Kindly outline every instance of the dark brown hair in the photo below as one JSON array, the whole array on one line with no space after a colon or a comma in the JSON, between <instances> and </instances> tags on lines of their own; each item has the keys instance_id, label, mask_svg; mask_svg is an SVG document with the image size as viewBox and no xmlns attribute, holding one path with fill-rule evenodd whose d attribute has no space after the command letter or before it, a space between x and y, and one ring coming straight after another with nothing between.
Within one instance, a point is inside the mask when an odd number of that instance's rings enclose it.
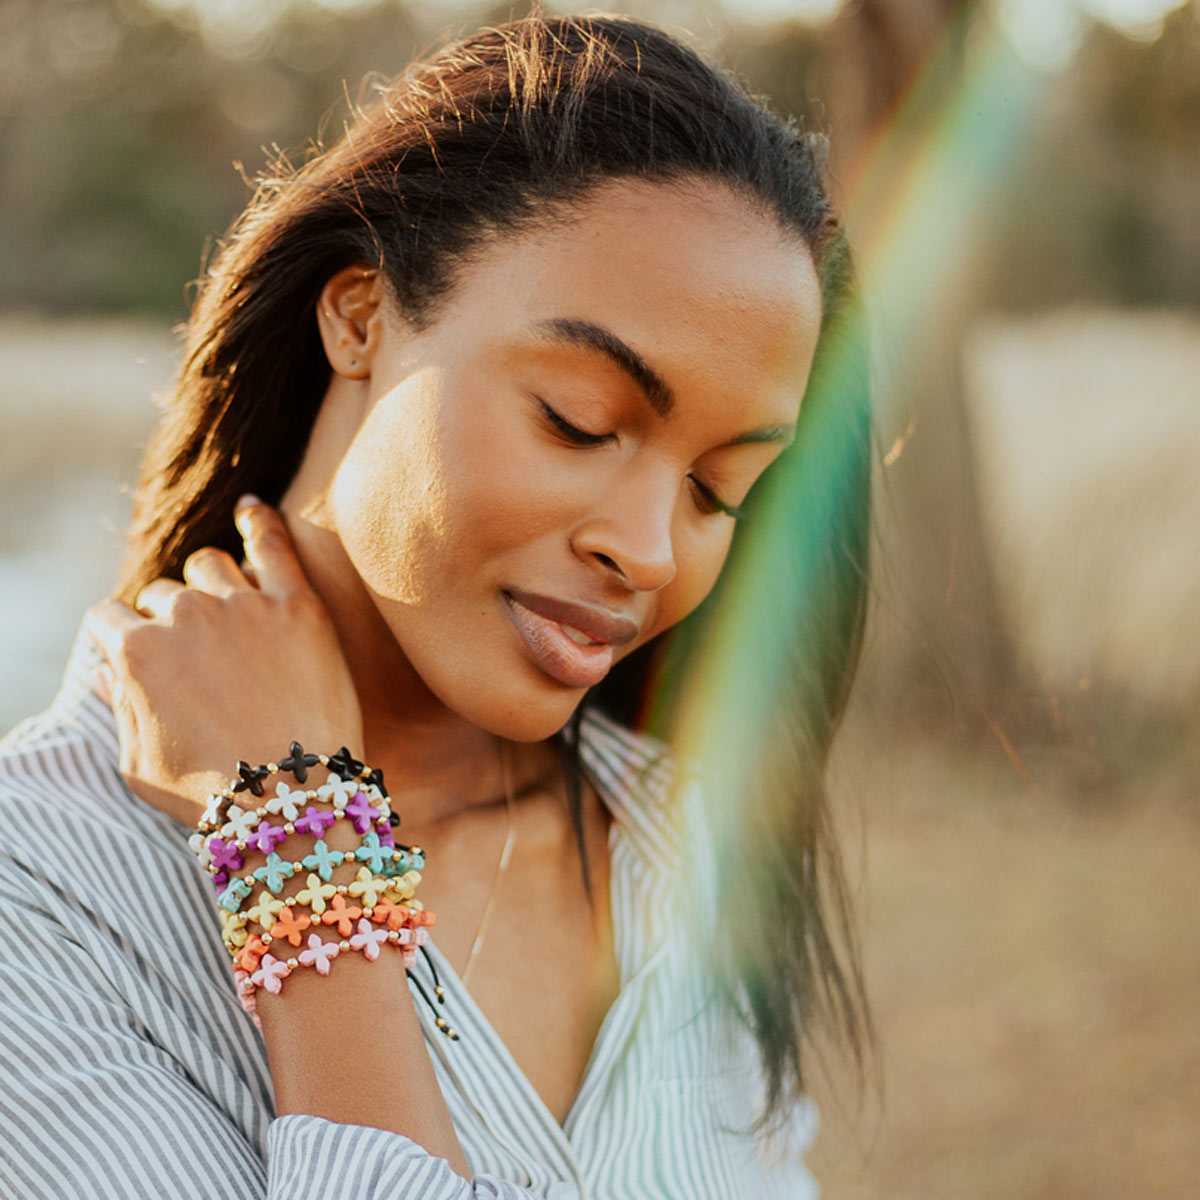
<instances>
[{"instance_id":1,"label":"dark brown hair","mask_svg":"<svg viewBox=\"0 0 1200 1200\"><path fill-rule=\"evenodd\" d=\"M299 465L331 375L315 322L315 299L330 276L356 261L380 265L406 319L419 328L431 323L460 266L497 236L509 236L546 220L608 179L718 179L764 208L811 250L823 288L823 332L796 443L766 475L805 480L806 528L822 540L794 590L797 606L782 653L795 663L765 735L761 771L746 783L739 837L723 842L730 903L712 942L729 948L712 965L716 988L757 1039L769 1088L764 1119L781 1115L804 1088L800 1046L823 1008L858 1050L866 1013L842 879L822 787L823 766L857 665L865 604L869 486L869 406L855 331L849 252L822 185L823 142L774 115L724 72L661 30L622 18L534 17L473 35L412 66L359 113L339 142L294 169L282 160L265 176L201 282L174 397L145 455L118 593L128 602L156 575L179 577L186 557L206 544L241 553L231 516L236 498L247 491L277 504ZM586 699L629 723L638 723L652 678L666 699L683 692L722 594L720 584L703 607L668 636L628 659ZM590 886L582 836L576 731L582 705L562 739L585 884ZM832 473L820 458L832 445L840 466ZM770 481L754 491L770 497Z\"/></svg>"}]
</instances>

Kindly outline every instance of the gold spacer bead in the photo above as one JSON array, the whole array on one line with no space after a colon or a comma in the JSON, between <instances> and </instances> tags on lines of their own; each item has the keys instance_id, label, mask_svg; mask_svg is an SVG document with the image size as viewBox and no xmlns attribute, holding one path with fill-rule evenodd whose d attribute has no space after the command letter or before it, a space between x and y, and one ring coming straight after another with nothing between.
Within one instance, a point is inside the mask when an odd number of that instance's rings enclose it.
<instances>
[{"instance_id":1,"label":"gold spacer bead","mask_svg":"<svg viewBox=\"0 0 1200 1200\"><path fill-rule=\"evenodd\" d=\"M284 902L288 906L295 906L297 902L296 896L291 896L286 898Z\"/></svg>"},{"instance_id":2,"label":"gold spacer bead","mask_svg":"<svg viewBox=\"0 0 1200 1200\"><path fill-rule=\"evenodd\" d=\"M273 774L279 773L280 769L277 763L274 762L266 764L268 773Z\"/></svg>"},{"instance_id":3,"label":"gold spacer bead","mask_svg":"<svg viewBox=\"0 0 1200 1200\"><path fill-rule=\"evenodd\" d=\"M441 986L437 986L434 990L435 995L440 998L445 995L445 989Z\"/></svg>"},{"instance_id":4,"label":"gold spacer bead","mask_svg":"<svg viewBox=\"0 0 1200 1200\"><path fill-rule=\"evenodd\" d=\"M322 754L318 756L318 760L322 766L328 766L329 760L329 756Z\"/></svg>"},{"instance_id":5,"label":"gold spacer bead","mask_svg":"<svg viewBox=\"0 0 1200 1200\"><path fill-rule=\"evenodd\" d=\"M294 824L291 822L287 822L284 826L285 832L290 835L294 834L295 832Z\"/></svg>"},{"instance_id":6,"label":"gold spacer bead","mask_svg":"<svg viewBox=\"0 0 1200 1200\"><path fill-rule=\"evenodd\" d=\"M341 939L338 944L341 951L346 951L350 950L350 946L349 941L345 939Z\"/></svg>"}]
</instances>

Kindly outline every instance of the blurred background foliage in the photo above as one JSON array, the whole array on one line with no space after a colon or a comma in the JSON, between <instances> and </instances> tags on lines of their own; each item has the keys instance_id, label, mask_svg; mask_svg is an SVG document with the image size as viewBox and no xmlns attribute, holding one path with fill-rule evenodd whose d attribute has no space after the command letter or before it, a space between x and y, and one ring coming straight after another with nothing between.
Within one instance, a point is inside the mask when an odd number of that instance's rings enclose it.
<instances>
[{"instance_id":1,"label":"blurred background foliage","mask_svg":"<svg viewBox=\"0 0 1200 1200\"><path fill-rule=\"evenodd\" d=\"M0 304L60 312L187 313L182 286L198 272L197 247L229 224L248 196L240 165L252 176L272 145L301 153L318 127L337 132L346 109L337 100L372 71L388 76L446 32L508 17L512 7L368 2L154 3L150 0L4 0L0 19ZM988 276L981 301L1010 310L1083 300L1119 304L1194 304L1200 296L1200 238L1194 202L1200 188L1197 124L1200 107L1200 31L1191 5L1167 13L1160 36L1136 38L1100 21L1090 21L1070 62L1058 66L1022 158L977 216L994 222L1007 268ZM844 4L831 20L789 18L782 4L777 22L754 21L732 0L727 6L643 4L645 15L684 21L702 42L784 110L832 128L838 160L850 158L899 98L949 20L982 6L917 0ZM860 85L851 101L832 103L850 80Z\"/></svg>"},{"instance_id":2,"label":"blurred background foliage","mask_svg":"<svg viewBox=\"0 0 1200 1200\"><path fill-rule=\"evenodd\" d=\"M834 794L863 914L864 955L881 1034L884 1098L858 1113L834 1058L819 1093L826 1127L813 1158L830 1198L1088 1200L1195 1197L1200 1168L1200 1046L1196 1033L1200 742L1199 554L1200 481L1200 3L1163 0L637 0L622 9L687 32L783 110L831 135L830 178L858 248L876 330L879 427L879 585L864 671L833 768ZM523 5L367 0L0 0L0 460L0 729L48 701L81 610L111 585L140 444L169 380L192 285L272 153L303 159L314 135L334 140L370 72L386 77L446 36L525 12Z\"/></svg>"}]
</instances>

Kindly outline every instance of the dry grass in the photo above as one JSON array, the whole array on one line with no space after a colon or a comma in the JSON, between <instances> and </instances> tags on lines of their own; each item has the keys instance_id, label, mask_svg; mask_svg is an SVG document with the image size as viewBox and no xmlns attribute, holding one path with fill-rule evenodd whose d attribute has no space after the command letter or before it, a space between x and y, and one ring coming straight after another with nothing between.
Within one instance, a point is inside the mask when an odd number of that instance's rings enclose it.
<instances>
[{"instance_id":1,"label":"dry grass","mask_svg":"<svg viewBox=\"0 0 1200 1200\"><path fill-rule=\"evenodd\" d=\"M988 754L975 756L924 746L892 756L886 781L878 772L868 791L863 946L886 1074L884 1106L859 1117L827 1087L819 1097L825 1124L810 1160L829 1200L1180 1200L1200 1196L1200 957L1196 953L1196 915L1200 910L1200 814L1189 804L1123 797L1096 816L1050 797L1038 797Z\"/></svg>"}]
</instances>

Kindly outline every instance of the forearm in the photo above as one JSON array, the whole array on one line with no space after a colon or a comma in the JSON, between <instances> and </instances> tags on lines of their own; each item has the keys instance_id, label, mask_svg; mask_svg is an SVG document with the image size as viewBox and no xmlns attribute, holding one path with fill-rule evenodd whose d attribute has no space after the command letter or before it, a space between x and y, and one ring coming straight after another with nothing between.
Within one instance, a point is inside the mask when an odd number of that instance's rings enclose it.
<instances>
[{"instance_id":1,"label":"forearm","mask_svg":"<svg viewBox=\"0 0 1200 1200\"><path fill-rule=\"evenodd\" d=\"M303 1112L344 1124L363 1125L403 1134L438 1156L467 1178L471 1176L436 1079L414 1006L408 996L408 985L399 953L384 953L373 963L356 954L341 955L326 978L309 969L294 972L278 995L259 994L259 1010L274 1088L277 1116Z\"/></svg>"},{"instance_id":2,"label":"forearm","mask_svg":"<svg viewBox=\"0 0 1200 1200\"><path fill-rule=\"evenodd\" d=\"M453 1127L410 995L402 956L396 947L386 946L374 962L357 952L339 954L325 977L311 967L294 970L276 995L260 988L257 1003L274 1089L277 1116L302 1112L344 1124L367 1126L405 1135L435 1155L446 1159L457 1173L469 1178L470 1171ZM324 835L329 849L353 852L361 841L348 820L341 820ZM280 856L299 860L312 848L312 839L295 833L279 849ZM355 876L356 864L346 863L333 869L332 883L349 883ZM271 952L277 957L292 957L300 952L282 939L275 939ZM245 870L250 871L266 859L256 851L247 851ZM284 898L301 889L300 875L285 884ZM336 933L326 927L323 938L337 941Z\"/></svg>"}]
</instances>

